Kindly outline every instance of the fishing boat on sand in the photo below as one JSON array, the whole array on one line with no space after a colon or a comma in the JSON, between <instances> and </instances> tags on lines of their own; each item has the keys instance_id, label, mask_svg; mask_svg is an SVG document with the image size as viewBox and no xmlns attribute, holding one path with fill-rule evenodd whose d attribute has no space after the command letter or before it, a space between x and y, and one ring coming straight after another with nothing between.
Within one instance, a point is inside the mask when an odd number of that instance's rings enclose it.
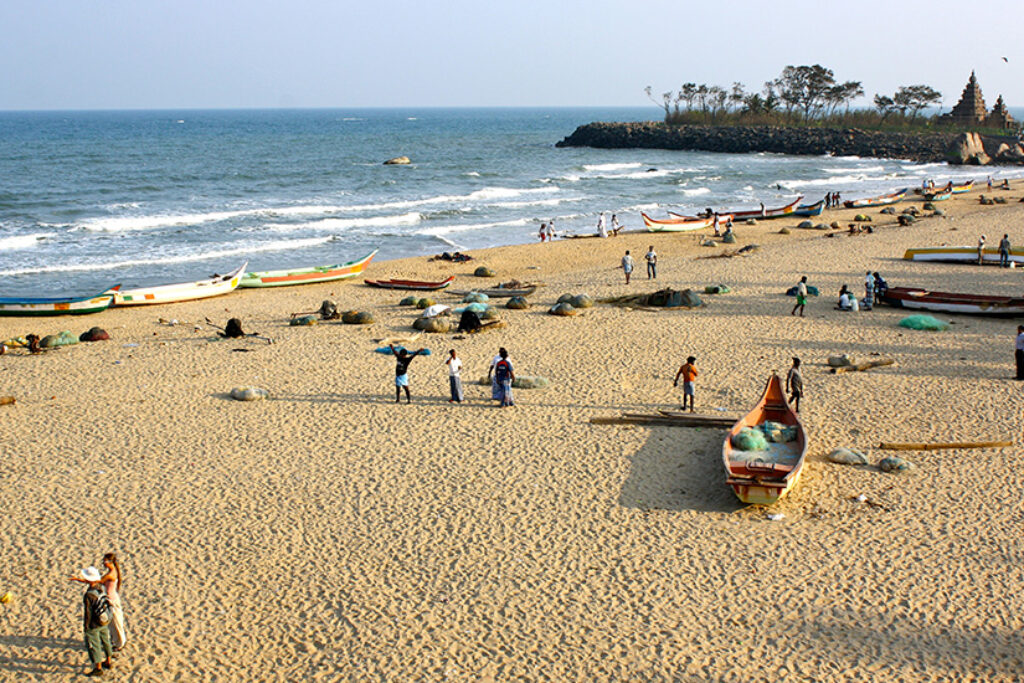
<instances>
[{"instance_id":1,"label":"fishing boat on sand","mask_svg":"<svg viewBox=\"0 0 1024 683\"><path fill-rule=\"evenodd\" d=\"M723 444L723 461L727 475L727 481L740 501L750 504L772 504L794 487L800 478L807 450L807 437L798 416L788 405L781 380L777 374L772 374L757 405L733 425ZM766 449L744 451L734 446L734 438L745 429L757 430L769 435Z\"/></svg>"},{"instance_id":2,"label":"fishing boat on sand","mask_svg":"<svg viewBox=\"0 0 1024 683\"><path fill-rule=\"evenodd\" d=\"M171 284L122 290L115 293L112 307L173 303L208 298L229 293L238 287L243 272L247 265L247 261L229 274L192 282Z\"/></svg>"},{"instance_id":3,"label":"fishing boat on sand","mask_svg":"<svg viewBox=\"0 0 1024 683\"><path fill-rule=\"evenodd\" d=\"M956 263L967 263L976 264L978 260L978 252L977 247L965 246L937 246L906 249L903 257L905 260ZM997 248L985 248L983 252L983 264L999 264L1000 258ZM1009 252L1009 261L1019 264L1024 265L1024 248L1011 248Z\"/></svg>"},{"instance_id":4,"label":"fishing boat on sand","mask_svg":"<svg viewBox=\"0 0 1024 683\"><path fill-rule=\"evenodd\" d=\"M701 217L689 217L672 214L677 217L664 220L656 220L641 212L641 216L648 231L655 232L682 232L698 230L713 227L715 222L715 216ZM719 225L723 226L733 218L732 214L719 214L717 218Z\"/></svg>"},{"instance_id":5,"label":"fishing boat on sand","mask_svg":"<svg viewBox=\"0 0 1024 683\"><path fill-rule=\"evenodd\" d=\"M501 287L478 289L459 291L450 291L449 293L454 295L463 296L473 293L481 293L486 295L491 298L508 298L516 296L526 297L530 295L537 289L537 285L529 285L524 287L512 288Z\"/></svg>"},{"instance_id":6,"label":"fishing boat on sand","mask_svg":"<svg viewBox=\"0 0 1024 683\"><path fill-rule=\"evenodd\" d=\"M326 266L320 266L297 269L288 269L245 273L239 283L238 288L256 288L285 286L326 282L350 278L361 273L375 256L378 250L374 250L363 258L345 263Z\"/></svg>"},{"instance_id":7,"label":"fishing boat on sand","mask_svg":"<svg viewBox=\"0 0 1024 683\"><path fill-rule=\"evenodd\" d=\"M927 192L923 194L925 201L931 202L948 200L952 197L953 191L948 186L945 189L934 192Z\"/></svg>"},{"instance_id":8,"label":"fishing boat on sand","mask_svg":"<svg viewBox=\"0 0 1024 683\"><path fill-rule=\"evenodd\" d=\"M116 285L100 293L89 296L79 297L18 297L0 298L0 316L46 316L91 314L107 309L111 304L121 285Z\"/></svg>"},{"instance_id":9,"label":"fishing boat on sand","mask_svg":"<svg viewBox=\"0 0 1024 683\"><path fill-rule=\"evenodd\" d=\"M847 201L843 203L845 208L862 208L889 205L897 203L904 198L908 190L907 187L888 194L855 200Z\"/></svg>"},{"instance_id":10,"label":"fishing boat on sand","mask_svg":"<svg viewBox=\"0 0 1024 683\"><path fill-rule=\"evenodd\" d=\"M454 280L456 276L450 276L442 281L422 281L397 279L381 280L372 280L368 279L364 280L365 284L373 287L389 289L410 290L419 290L426 291L443 289L449 286Z\"/></svg>"},{"instance_id":11,"label":"fishing boat on sand","mask_svg":"<svg viewBox=\"0 0 1024 683\"><path fill-rule=\"evenodd\" d=\"M767 219L783 217L793 214L803 197L801 196L796 198L793 202L784 206L771 209L760 210L762 209L739 211L731 211L734 221L753 219Z\"/></svg>"},{"instance_id":12,"label":"fishing boat on sand","mask_svg":"<svg viewBox=\"0 0 1024 683\"><path fill-rule=\"evenodd\" d=\"M792 212L794 216L807 217L812 217L822 215L824 208L824 198L815 203L799 206Z\"/></svg>"},{"instance_id":13,"label":"fishing boat on sand","mask_svg":"<svg viewBox=\"0 0 1024 683\"><path fill-rule=\"evenodd\" d=\"M887 289L879 298L880 302L891 306L909 309L939 312L989 316L1016 317L1024 316L1024 297L1010 297L968 294L932 291L920 288L895 287Z\"/></svg>"},{"instance_id":14,"label":"fishing boat on sand","mask_svg":"<svg viewBox=\"0 0 1024 683\"><path fill-rule=\"evenodd\" d=\"M957 184L952 185L951 190L953 194L964 194L970 192L974 183L973 179L965 183L961 184L957 185Z\"/></svg>"}]
</instances>

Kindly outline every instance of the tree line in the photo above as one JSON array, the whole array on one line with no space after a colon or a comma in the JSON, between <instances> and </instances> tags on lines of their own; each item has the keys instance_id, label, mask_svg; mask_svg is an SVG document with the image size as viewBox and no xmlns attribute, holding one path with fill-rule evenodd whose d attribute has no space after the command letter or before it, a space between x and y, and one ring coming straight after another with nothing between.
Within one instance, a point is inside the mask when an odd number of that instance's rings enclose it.
<instances>
[{"instance_id":1,"label":"tree line","mask_svg":"<svg viewBox=\"0 0 1024 683\"><path fill-rule=\"evenodd\" d=\"M645 88L646 95L664 110L666 123L673 125L690 123L721 124L760 124L767 123L788 125L855 124L859 125L920 124L918 117L921 111L941 101L941 93L926 85L901 86L893 95L874 94L874 111L851 110L852 102L865 94L862 83L858 81L837 82L833 71L819 64L811 65L786 66L778 78L765 82L760 91L748 92L742 83L735 82L728 89L715 85L684 83L679 90L662 93L659 102L650 85Z\"/></svg>"}]
</instances>

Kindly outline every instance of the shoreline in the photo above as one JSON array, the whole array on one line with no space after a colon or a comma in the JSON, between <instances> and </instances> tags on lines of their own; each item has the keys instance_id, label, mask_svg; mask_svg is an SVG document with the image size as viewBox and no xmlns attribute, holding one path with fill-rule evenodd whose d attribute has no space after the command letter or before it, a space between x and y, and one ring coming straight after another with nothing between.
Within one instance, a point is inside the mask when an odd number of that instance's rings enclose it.
<instances>
[{"instance_id":1,"label":"shoreline","mask_svg":"<svg viewBox=\"0 0 1024 683\"><path fill-rule=\"evenodd\" d=\"M939 315L956 322L948 332L919 332L895 326L908 312L885 307L854 314L832 310L841 283L860 293L864 270L879 271L893 285L981 293L1021 291L1020 270L903 261L906 247L974 242L982 232L993 245L1005 231L1021 244L1022 188L1014 187L1006 205L979 206L978 191L937 204L949 214L902 227L875 209L840 209L809 220L846 226L858 212L872 216L873 235L794 229L803 217L735 224L737 244L700 247L708 233L637 233L470 250L474 260L459 264L414 257L372 263L365 277L437 279L454 273L458 290L515 279L543 281L526 311L499 310L507 328L464 337L425 334L417 339L435 354L411 364L413 405L394 405L394 361L373 352L375 338L411 334L417 310L396 306L410 292L374 289L354 280L265 290L153 308L117 309L77 318L0 318L0 337L104 327L112 339L32 356L19 352L0 357L0 395L15 395L18 404L0 407L7 447L0 530L10 541L0 575L15 597L2 628L19 668L0 668L0 680L45 680L84 669L76 610L82 595L63 578L113 550L125 566L129 645L114 665L116 674L161 681L189 675L243 680L344 678L496 680L543 675L556 679L847 680L911 681L972 677L1010 681L1024 664L1016 643L1024 609L1018 573L1016 463L1022 448L910 453L917 471L901 475L831 464L824 457L838 446L862 449L875 464L881 441L945 441L1019 437L1024 398L1012 376L1014 321ZM804 359L804 421L811 444L801 483L772 508L741 507L725 484L720 457L724 430L591 425L590 418L679 407L671 376L689 353L697 356L697 412L744 414L753 406L769 371L784 372L794 354ZM598 305L571 319L546 315L559 294L585 292L596 298L723 283L733 293L704 296L707 308L651 312ZM550 388L515 391L516 407L498 411L477 383L498 346L508 347L517 374L547 376ZM315 309L324 298L378 317L373 325L288 326L289 313ZM826 374L826 356L844 352L866 360L875 353L896 358L897 366L843 375ZM465 362L466 405L449 406L443 358L453 346ZM276 341L214 340L208 329L194 330L207 316L220 324L230 317ZM794 301L782 293L803 275L821 289L802 320L788 315ZM225 395L240 384L267 388L270 399L244 404ZM641 259L649 244L659 253L659 280L648 284ZM637 257L634 281L627 287L617 264L627 248ZM751 244L760 245L749 257L700 259ZM496 270L494 280L472 277L478 265ZM442 291L428 294L443 304L458 300Z\"/></svg>"}]
</instances>

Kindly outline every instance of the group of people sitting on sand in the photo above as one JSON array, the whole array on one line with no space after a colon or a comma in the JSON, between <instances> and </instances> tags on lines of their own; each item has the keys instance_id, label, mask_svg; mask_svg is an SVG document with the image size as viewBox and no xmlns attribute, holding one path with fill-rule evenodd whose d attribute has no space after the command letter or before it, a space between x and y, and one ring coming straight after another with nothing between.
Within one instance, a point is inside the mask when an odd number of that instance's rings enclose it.
<instances>
[{"instance_id":1,"label":"group of people sitting on sand","mask_svg":"<svg viewBox=\"0 0 1024 683\"><path fill-rule=\"evenodd\" d=\"M876 272L866 271L865 278L865 293L863 299L858 300L853 292L844 283L839 292L839 299L836 310L856 312L862 310L872 310L875 301L884 295L888 287L886 281Z\"/></svg>"}]
</instances>

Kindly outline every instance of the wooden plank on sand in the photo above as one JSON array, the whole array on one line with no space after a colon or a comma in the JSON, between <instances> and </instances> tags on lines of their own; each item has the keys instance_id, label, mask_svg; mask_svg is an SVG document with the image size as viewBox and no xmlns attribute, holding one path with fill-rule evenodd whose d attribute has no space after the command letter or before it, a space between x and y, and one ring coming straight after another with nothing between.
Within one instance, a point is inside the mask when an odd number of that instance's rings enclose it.
<instances>
[{"instance_id":1,"label":"wooden plank on sand","mask_svg":"<svg viewBox=\"0 0 1024 683\"><path fill-rule=\"evenodd\" d=\"M873 368L894 365L896 361L893 359L879 359L881 360L870 361L843 367L831 368L831 374L838 374L850 372L864 371Z\"/></svg>"},{"instance_id":2,"label":"wooden plank on sand","mask_svg":"<svg viewBox=\"0 0 1024 683\"><path fill-rule=\"evenodd\" d=\"M879 448L883 450L934 450L957 449L980 448L999 448L1013 446L1014 441L987 441L983 442L961 442L939 443L900 443L884 442L880 444Z\"/></svg>"}]
</instances>

